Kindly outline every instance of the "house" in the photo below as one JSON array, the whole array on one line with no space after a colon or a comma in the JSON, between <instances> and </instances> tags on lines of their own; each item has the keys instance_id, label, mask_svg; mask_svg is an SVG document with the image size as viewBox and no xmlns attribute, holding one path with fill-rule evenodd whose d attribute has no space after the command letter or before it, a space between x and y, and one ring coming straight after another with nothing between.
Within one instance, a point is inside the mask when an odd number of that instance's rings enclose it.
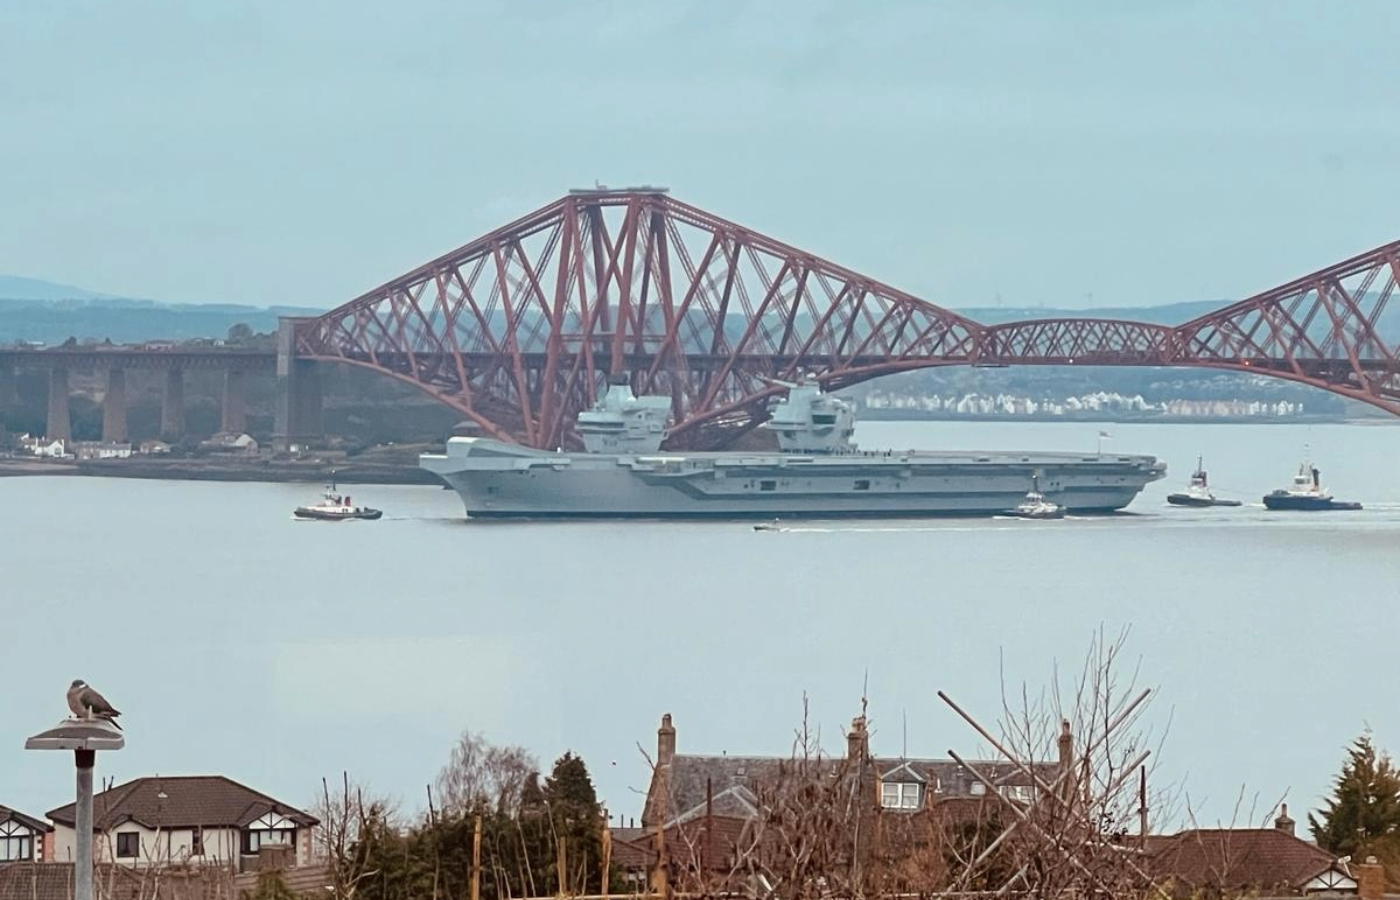
<instances>
[{"instance_id":1,"label":"house","mask_svg":"<svg viewBox=\"0 0 1400 900\"><path fill-rule=\"evenodd\" d=\"M687 890L730 889L739 885L717 886L714 879L732 878L748 861L779 858L811 835L797 836L807 822L822 822L823 839L883 868L892 893L914 893L935 887L943 874L919 861L935 853L952 832L986 819L989 805L1030 804L1040 794L1036 781L1050 785L1072 758L1072 739L1066 730L1059 740L1060 762L1035 762L1023 769L1011 762L875 756L871 751L865 717L854 718L843 755L742 756L677 753L676 730L669 714L662 717L653 772L642 815L642 834L627 834L619 858L632 881L650 876L653 890L665 890L673 882Z\"/></svg>"},{"instance_id":2,"label":"house","mask_svg":"<svg viewBox=\"0 0 1400 900\"><path fill-rule=\"evenodd\" d=\"M63 458L68 455L65 443L62 439L51 440L43 437L32 437L26 433L16 439L16 446L20 451L41 457L58 458Z\"/></svg>"},{"instance_id":3,"label":"house","mask_svg":"<svg viewBox=\"0 0 1400 900\"><path fill-rule=\"evenodd\" d=\"M221 432L198 444L201 450L213 454L236 455L256 455L259 448L257 441L245 433Z\"/></svg>"},{"instance_id":4,"label":"house","mask_svg":"<svg viewBox=\"0 0 1400 900\"><path fill-rule=\"evenodd\" d=\"M670 714L662 716L654 770L642 817L642 825L645 829L690 819L703 814L749 820L758 814L756 788L778 776L780 768L791 765L791 757L772 757L677 754L676 733ZM1028 802L1035 796L1031 777L1005 761L969 761L987 782L953 759L881 758L871 755L865 719L858 716L847 736L847 753L843 764L861 769L872 806L889 812L916 813L948 801L978 800L993 790L1013 800ZM1057 765L1036 764L1040 776L1052 779ZM837 767L843 763L839 758L830 763Z\"/></svg>"},{"instance_id":5,"label":"house","mask_svg":"<svg viewBox=\"0 0 1400 900\"><path fill-rule=\"evenodd\" d=\"M1182 896L1197 894L1287 896L1325 894L1356 895L1360 886L1351 866L1315 844L1299 838L1285 805L1273 828L1241 828L1189 829L1173 835L1154 836L1146 846L1152 877Z\"/></svg>"},{"instance_id":6,"label":"house","mask_svg":"<svg viewBox=\"0 0 1400 900\"><path fill-rule=\"evenodd\" d=\"M79 461L115 459L122 459L131 457L132 448L130 443L123 443L103 441L73 441L68 449Z\"/></svg>"},{"instance_id":7,"label":"house","mask_svg":"<svg viewBox=\"0 0 1400 900\"><path fill-rule=\"evenodd\" d=\"M260 867L260 858L275 857L280 867L295 867L311 863L315 827L319 821L302 811L223 776L141 777L97 794L94 799L95 860L136 867L188 862L223 865L238 871ZM75 851L75 805L69 804L47 813L55 828L46 859L61 862L72 861Z\"/></svg>"},{"instance_id":8,"label":"house","mask_svg":"<svg viewBox=\"0 0 1400 900\"><path fill-rule=\"evenodd\" d=\"M142 455L165 455L170 453L171 447L167 442L155 439L148 439L140 443L138 447L137 452Z\"/></svg>"},{"instance_id":9,"label":"house","mask_svg":"<svg viewBox=\"0 0 1400 900\"><path fill-rule=\"evenodd\" d=\"M45 823L4 806L0 806L0 864L16 862L38 861L42 859L44 836L48 829Z\"/></svg>"}]
</instances>

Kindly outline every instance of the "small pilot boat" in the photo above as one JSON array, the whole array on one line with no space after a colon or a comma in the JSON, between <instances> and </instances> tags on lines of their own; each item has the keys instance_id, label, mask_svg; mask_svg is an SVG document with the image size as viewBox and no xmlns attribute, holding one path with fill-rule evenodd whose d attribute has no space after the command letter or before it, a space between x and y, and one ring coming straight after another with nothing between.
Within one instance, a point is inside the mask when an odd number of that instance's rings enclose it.
<instances>
[{"instance_id":1,"label":"small pilot boat","mask_svg":"<svg viewBox=\"0 0 1400 900\"><path fill-rule=\"evenodd\" d=\"M782 531L780 520L775 519L770 522L766 522L758 523L753 525L753 530L758 531Z\"/></svg>"},{"instance_id":2,"label":"small pilot boat","mask_svg":"<svg viewBox=\"0 0 1400 900\"><path fill-rule=\"evenodd\" d=\"M1065 517L1067 511L1065 507L1046 498L1040 491L1038 485L1038 478L1033 478L1033 488L1016 507L1009 511L1010 515L1019 518L1035 520L1046 520L1061 519Z\"/></svg>"},{"instance_id":3,"label":"small pilot boat","mask_svg":"<svg viewBox=\"0 0 1400 900\"><path fill-rule=\"evenodd\" d=\"M1320 486L1320 471L1305 459L1288 488L1276 489L1262 497L1265 507L1272 510L1315 511L1346 511L1362 510L1360 502L1338 501Z\"/></svg>"},{"instance_id":4,"label":"small pilot boat","mask_svg":"<svg viewBox=\"0 0 1400 900\"><path fill-rule=\"evenodd\" d=\"M294 511L294 518L306 520L339 521L354 519L377 520L382 516L382 511L374 508L355 506L350 495L343 496L337 491L333 475L332 484L325 489L322 501L311 506L297 507Z\"/></svg>"},{"instance_id":5,"label":"small pilot boat","mask_svg":"<svg viewBox=\"0 0 1400 900\"><path fill-rule=\"evenodd\" d=\"M1242 505L1242 501L1217 498L1209 488L1207 474L1203 467L1203 460L1198 456L1198 464L1191 477L1187 491L1169 494L1166 501L1172 505L1191 507L1237 507Z\"/></svg>"}]
</instances>

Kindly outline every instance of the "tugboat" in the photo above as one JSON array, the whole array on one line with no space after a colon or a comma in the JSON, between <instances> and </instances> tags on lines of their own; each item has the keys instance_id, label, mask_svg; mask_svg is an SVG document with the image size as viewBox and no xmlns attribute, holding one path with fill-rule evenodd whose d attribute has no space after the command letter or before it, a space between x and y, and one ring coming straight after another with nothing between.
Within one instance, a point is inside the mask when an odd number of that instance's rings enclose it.
<instances>
[{"instance_id":1,"label":"tugboat","mask_svg":"<svg viewBox=\"0 0 1400 900\"><path fill-rule=\"evenodd\" d=\"M1048 499L1039 491L1038 478L1033 476L1033 488L1009 514L1019 518L1035 520L1044 520L1063 519L1066 513L1065 507Z\"/></svg>"},{"instance_id":2,"label":"tugboat","mask_svg":"<svg viewBox=\"0 0 1400 900\"><path fill-rule=\"evenodd\" d=\"M299 507L294 510L294 517L298 519L311 520L338 521L355 519L376 520L382 516L382 511L374 508L354 506L350 495L342 496L337 491L332 471L332 484L325 489L322 501L309 507Z\"/></svg>"},{"instance_id":3,"label":"tugboat","mask_svg":"<svg viewBox=\"0 0 1400 900\"><path fill-rule=\"evenodd\" d=\"M1202 458L1198 457L1198 464L1190 479L1190 483L1186 491L1168 495L1167 502L1172 505L1191 507L1237 507L1242 505L1241 501L1216 498L1209 488L1207 474L1203 467Z\"/></svg>"},{"instance_id":4,"label":"tugboat","mask_svg":"<svg viewBox=\"0 0 1400 900\"><path fill-rule=\"evenodd\" d=\"M1358 502L1337 501L1320 486L1320 471L1305 460L1301 465L1290 486L1272 491L1262 497L1265 507L1271 510L1323 511L1362 510L1362 505Z\"/></svg>"}]
</instances>

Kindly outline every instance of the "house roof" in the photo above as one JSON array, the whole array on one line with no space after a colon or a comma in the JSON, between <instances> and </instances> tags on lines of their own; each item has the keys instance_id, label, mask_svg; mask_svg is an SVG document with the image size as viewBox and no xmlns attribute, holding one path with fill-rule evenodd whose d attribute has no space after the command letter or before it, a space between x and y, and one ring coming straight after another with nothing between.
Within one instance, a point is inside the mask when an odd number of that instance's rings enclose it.
<instances>
[{"instance_id":1,"label":"house roof","mask_svg":"<svg viewBox=\"0 0 1400 900\"><path fill-rule=\"evenodd\" d=\"M141 872L126 866L98 862L94 870L95 894L110 900L222 900L230 896L231 874L220 867L203 867L196 869L173 868L162 873L156 884L147 883ZM0 864L0 900L72 900L74 893L74 864L59 862L17 863Z\"/></svg>"},{"instance_id":2,"label":"house roof","mask_svg":"<svg viewBox=\"0 0 1400 900\"><path fill-rule=\"evenodd\" d=\"M123 822L132 821L147 827L244 827L268 812L275 812L303 826L318 824L318 820L302 811L223 776L141 777L94 795L94 827L99 830L106 830ZM71 803L48 812L51 821L71 827L75 826L75 805Z\"/></svg>"},{"instance_id":3,"label":"house roof","mask_svg":"<svg viewBox=\"0 0 1400 900\"><path fill-rule=\"evenodd\" d=\"M0 822L14 821L27 826L31 831L44 832L48 829L47 822L31 817L10 808L0 805Z\"/></svg>"},{"instance_id":4,"label":"house roof","mask_svg":"<svg viewBox=\"0 0 1400 900\"><path fill-rule=\"evenodd\" d=\"M756 786L775 777L781 764L792 764L792 759L783 757L728 756L677 754L657 771L670 787L665 802L664 818L667 822L689 819L704 813L708 793L713 792L715 815L748 817L757 812ZM951 759L877 759L871 759L871 767L883 782L919 782L935 800L980 796L973 789L980 779L970 771ZM1030 785L1032 780L1008 762L974 761L970 764L993 782L993 788L1015 785ZM646 823L653 824L662 813L662 799L650 791L643 816ZM1040 764L1042 780L1053 778L1055 764ZM841 756L822 760L834 769L846 762Z\"/></svg>"},{"instance_id":5,"label":"house roof","mask_svg":"<svg viewBox=\"0 0 1400 900\"><path fill-rule=\"evenodd\" d=\"M74 895L74 869L72 864L16 862L8 864L0 864L0 900L70 900Z\"/></svg>"},{"instance_id":6,"label":"house roof","mask_svg":"<svg viewBox=\"0 0 1400 900\"><path fill-rule=\"evenodd\" d=\"M1333 868L1346 871L1334 856L1315 845L1277 828L1248 829L1191 829L1165 839L1159 839L1149 846L1152 873L1163 880L1170 878L1185 886L1197 888L1299 889L1311 879Z\"/></svg>"}]
</instances>

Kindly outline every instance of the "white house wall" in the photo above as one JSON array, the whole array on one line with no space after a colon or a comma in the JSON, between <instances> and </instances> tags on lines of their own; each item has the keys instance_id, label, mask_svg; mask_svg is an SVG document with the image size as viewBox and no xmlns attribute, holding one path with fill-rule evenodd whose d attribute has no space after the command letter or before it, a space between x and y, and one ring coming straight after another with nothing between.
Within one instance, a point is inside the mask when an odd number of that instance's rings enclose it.
<instances>
[{"instance_id":1,"label":"white house wall","mask_svg":"<svg viewBox=\"0 0 1400 900\"><path fill-rule=\"evenodd\" d=\"M190 849L193 830L186 828L162 829L158 831L127 822L95 837L94 848L95 860L133 866L185 861L191 858ZM237 863L241 847L239 830L230 828L218 829L208 828L203 831L203 856L198 858L207 863ZM76 855L76 830L57 823L52 838L54 845L53 861L68 862L74 860ZM140 835L140 856L135 858L116 858L117 833L135 832Z\"/></svg>"}]
</instances>

